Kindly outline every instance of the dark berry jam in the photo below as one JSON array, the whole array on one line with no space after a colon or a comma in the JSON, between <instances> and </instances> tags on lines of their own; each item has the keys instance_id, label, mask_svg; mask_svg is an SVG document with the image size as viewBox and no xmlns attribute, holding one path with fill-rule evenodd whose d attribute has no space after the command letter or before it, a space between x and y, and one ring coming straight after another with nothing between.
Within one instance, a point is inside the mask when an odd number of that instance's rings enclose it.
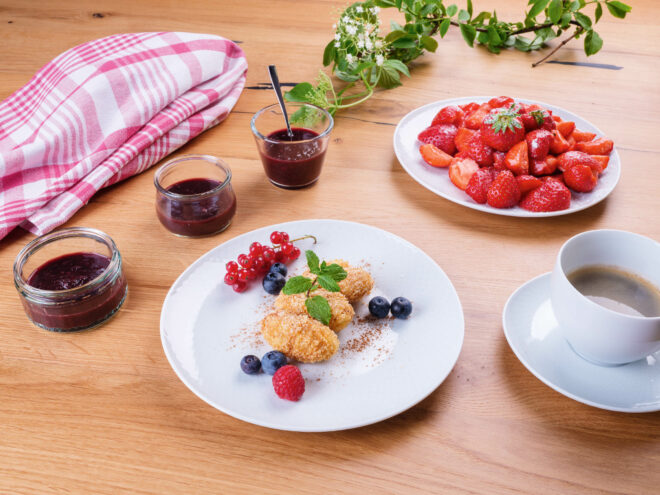
<instances>
[{"instance_id":1,"label":"dark berry jam","mask_svg":"<svg viewBox=\"0 0 660 495\"><path fill-rule=\"evenodd\" d=\"M293 136L289 136L286 129L280 129L269 134L264 142L263 147L260 151L261 158L267 177L276 185L287 188L298 188L307 186L313 183L319 178L324 160L326 150L324 144L321 140L312 140L320 135L311 129L292 127Z\"/></svg>"},{"instance_id":2,"label":"dark berry jam","mask_svg":"<svg viewBox=\"0 0 660 495\"><path fill-rule=\"evenodd\" d=\"M222 185L217 180L202 178L191 178L173 184L166 188L167 191L185 197L176 198L163 194L158 194L157 201L157 215L162 224L173 233L181 236L194 237L207 235L219 232L228 227L236 211L236 198L230 183L214 192L210 193ZM211 193L197 199L196 194Z\"/></svg>"},{"instance_id":3,"label":"dark berry jam","mask_svg":"<svg viewBox=\"0 0 660 495\"><path fill-rule=\"evenodd\" d=\"M51 260L38 267L30 276L27 283L35 288L54 291L72 289L83 285L100 276L110 263L110 259L100 254L92 253L72 253Z\"/></svg>"}]
</instances>

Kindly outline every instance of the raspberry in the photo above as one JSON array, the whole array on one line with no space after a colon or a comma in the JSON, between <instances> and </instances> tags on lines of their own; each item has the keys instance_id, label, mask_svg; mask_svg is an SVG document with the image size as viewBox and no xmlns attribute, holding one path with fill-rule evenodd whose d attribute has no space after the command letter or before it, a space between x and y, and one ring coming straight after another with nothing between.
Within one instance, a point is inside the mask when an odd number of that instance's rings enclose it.
<instances>
[{"instance_id":1,"label":"raspberry","mask_svg":"<svg viewBox=\"0 0 660 495\"><path fill-rule=\"evenodd\" d=\"M274 390L278 397L286 400L297 401L301 398L305 390L305 381L299 369L292 365L285 365L278 369L273 376L272 381Z\"/></svg>"}]
</instances>

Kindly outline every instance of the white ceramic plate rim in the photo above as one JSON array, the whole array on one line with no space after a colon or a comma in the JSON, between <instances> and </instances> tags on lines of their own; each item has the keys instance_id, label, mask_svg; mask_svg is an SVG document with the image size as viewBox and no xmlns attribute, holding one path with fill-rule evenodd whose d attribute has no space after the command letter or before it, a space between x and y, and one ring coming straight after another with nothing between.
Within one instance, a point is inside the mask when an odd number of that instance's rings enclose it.
<instances>
[{"instance_id":1,"label":"white ceramic plate rim","mask_svg":"<svg viewBox=\"0 0 660 495\"><path fill-rule=\"evenodd\" d=\"M477 203L469 200L467 196L464 200L460 200L445 193L423 178L417 173L416 168L423 165L421 157L419 163L409 163L402 149L398 146L397 142L404 126L419 113L422 113L432 107L439 109L447 105L462 104L472 102L487 102L493 96L470 96L441 100L427 104L412 110L400 120L395 130L393 140L394 151L401 166L416 182L432 192L452 202L477 210L497 215L530 218L560 216L575 213L596 205L609 196L619 182L621 173L620 159L615 145L610 157L607 172L616 174L608 189L601 189L601 196L595 198L592 202L587 201L582 204L564 210L549 212L531 212L518 207L507 209L499 209ZM529 99L521 98L514 98L520 102L541 105L566 120L580 120L585 122L600 136L606 135L590 122L560 107Z\"/></svg>"},{"instance_id":2,"label":"white ceramic plate rim","mask_svg":"<svg viewBox=\"0 0 660 495\"><path fill-rule=\"evenodd\" d=\"M510 303L516 298L519 293L524 291L530 286L543 278L551 276L551 272L546 272L529 280L516 289L509 297L504 307L502 314L502 324L505 337L511 349L522 364L537 378L542 382L559 393L576 401L596 408L618 412L633 413L640 413L655 412L660 410L660 406L656 405L632 408L618 407L586 399L569 391L549 380L539 373L535 369L519 350L510 337L506 321ZM600 366L593 364L594 370L598 370Z\"/></svg>"},{"instance_id":3,"label":"white ceramic plate rim","mask_svg":"<svg viewBox=\"0 0 660 495\"><path fill-rule=\"evenodd\" d=\"M242 421L264 427L286 431L307 432L325 432L345 430L370 425L393 417L409 409L425 399L441 385L455 366L463 346L465 329L465 319L460 299L451 281L444 271L437 262L422 250L410 242L388 231L370 225L357 222L326 218L328 219L308 219L281 223L264 226L234 237L214 247L203 254L185 269L173 283L165 298L161 309L160 328L161 344L169 364L179 379L198 397L211 406L226 414ZM459 317L460 337L456 352L452 358L445 374L438 376L436 381L431 384L413 401L399 408L394 409L383 414L376 413L371 417L360 422L350 423L328 427L299 427L268 421L260 421L246 415L237 413L209 398L192 383L186 377L178 368L176 361L169 351L166 341L164 315L163 309L168 302L173 288L183 278L199 264L203 263L207 257L211 257L214 251L230 241L238 240L253 237L257 231L284 230L297 224L308 222L333 222L357 225L361 227L378 231L393 238L416 251L436 266L445 277L451 289L457 305L457 313Z\"/></svg>"}]
</instances>

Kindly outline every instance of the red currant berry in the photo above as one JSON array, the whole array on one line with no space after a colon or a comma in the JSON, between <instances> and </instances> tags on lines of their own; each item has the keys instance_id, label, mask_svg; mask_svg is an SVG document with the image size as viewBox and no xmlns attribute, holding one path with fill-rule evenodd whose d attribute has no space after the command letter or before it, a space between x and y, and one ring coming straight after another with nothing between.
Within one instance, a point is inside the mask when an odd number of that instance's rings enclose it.
<instances>
[{"instance_id":1,"label":"red currant berry","mask_svg":"<svg viewBox=\"0 0 660 495\"><path fill-rule=\"evenodd\" d=\"M233 290L238 293L240 293L244 292L247 288L247 282L237 281L232 286Z\"/></svg>"},{"instance_id":2,"label":"red currant berry","mask_svg":"<svg viewBox=\"0 0 660 495\"><path fill-rule=\"evenodd\" d=\"M281 249L282 251L285 255L289 255L294 247L296 247L294 245L288 242L286 242L282 244Z\"/></svg>"},{"instance_id":3,"label":"red currant berry","mask_svg":"<svg viewBox=\"0 0 660 495\"><path fill-rule=\"evenodd\" d=\"M250 254L252 255L248 255L248 259L246 268L255 268L258 266L256 265L258 256L256 255L254 255Z\"/></svg>"},{"instance_id":4,"label":"red currant berry","mask_svg":"<svg viewBox=\"0 0 660 495\"><path fill-rule=\"evenodd\" d=\"M243 267L248 267L249 263L249 257L245 254L239 254L239 255L237 258L238 264L239 264Z\"/></svg>"},{"instance_id":5,"label":"red currant berry","mask_svg":"<svg viewBox=\"0 0 660 495\"><path fill-rule=\"evenodd\" d=\"M284 263L286 261L286 257L285 253L281 250L279 250L275 252L275 258L274 258L276 262Z\"/></svg>"},{"instance_id":6,"label":"red currant berry","mask_svg":"<svg viewBox=\"0 0 660 495\"><path fill-rule=\"evenodd\" d=\"M236 272L227 272L224 278L224 282L228 285L233 285L237 280L237 276Z\"/></svg>"},{"instance_id":7,"label":"red currant berry","mask_svg":"<svg viewBox=\"0 0 660 495\"><path fill-rule=\"evenodd\" d=\"M280 232L281 243L287 243L289 240L289 234L285 232Z\"/></svg>"},{"instance_id":8,"label":"red currant berry","mask_svg":"<svg viewBox=\"0 0 660 495\"><path fill-rule=\"evenodd\" d=\"M258 256L255 260L255 264L254 269L259 273L264 273L269 269L265 267L267 265L263 257L262 256Z\"/></svg>"},{"instance_id":9,"label":"red currant berry","mask_svg":"<svg viewBox=\"0 0 660 495\"><path fill-rule=\"evenodd\" d=\"M256 269L254 268L250 268L248 269L247 270L247 279L250 280L254 280L256 279L258 274Z\"/></svg>"},{"instance_id":10,"label":"red currant berry","mask_svg":"<svg viewBox=\"0 0 660 495\"><path fill-rule=\"evenodd\" d=\"M270 238L271 242L274 244L278 245L282 243L282 241L281 232L275 231L271 233Z\"/></svg>"},{"instance_id":11,"label":"red currant berry","mask_svg":"<svg viewBox=\"0 0 660 495\"><path fill-rule=\"evenodd\" d=\"M288 255L289 260L293 261L300 257L301 252L300 249L294 246L290 253Z\"/></svg>"},{"instance_id":12,"label":"red currant berry","mask_svg":"<svg viewBox=\"0 0 660 495\"><path fill-rule=\"evenodd\" d=\"M262 253L262 257L267 261L269 261L274 260L275 256L275 250L269 247L265 247Z\"/></svg>"},{"instance_id":13,"label":"red currant berry","mask_svg":"<svg viewBox=\"0 0 660 495\"><path fill-rule=\"evenodd\" d=\"M243 281L244 282L248 280L248 273L247 269L239 269L237 272L237 277L239 281Z\"/></svg>"},{"instance_id":14,"label":"red currant berry","mask_svg":"<svg viewBox=\"0 0 660 495\"><path fill-rule=\"evenodd\" d=\"M263 247L259 242L254 242L249 246L249 251L250 255L254 255L257 256L261 254L262 253Z\"/></svg>"},{"instance_id":15,"label":"red currant berry","mask_svg":"<svg viewBox=\"0 0 660 495\"><path fill-rule=\"evenodd\" d=\"M229 261L226 265L226 271L229 273L234 273L238 270L239 266L235 261Z\"/></svg>"}]
</instances>

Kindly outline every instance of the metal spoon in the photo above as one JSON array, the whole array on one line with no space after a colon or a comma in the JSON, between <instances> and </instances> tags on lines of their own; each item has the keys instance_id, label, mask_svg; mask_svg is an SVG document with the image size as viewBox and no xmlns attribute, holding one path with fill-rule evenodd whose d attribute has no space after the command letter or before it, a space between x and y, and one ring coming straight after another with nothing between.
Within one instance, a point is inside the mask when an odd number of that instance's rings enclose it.
<instances>
[{"instance_id":1,"label":"metal spoon","mask_svg":"<svg viewBox=\"0 0 660 495\"><path fill-rule=\"evenodd\" d=\"M291 129L287 112L285 106L281 90L281 88L276 69L275 65L269 65L269 72L272 85L276 93L277 98L285 120L287 132L289 138L293 139L293 133Z\"/></svg>"}]
</instances>

